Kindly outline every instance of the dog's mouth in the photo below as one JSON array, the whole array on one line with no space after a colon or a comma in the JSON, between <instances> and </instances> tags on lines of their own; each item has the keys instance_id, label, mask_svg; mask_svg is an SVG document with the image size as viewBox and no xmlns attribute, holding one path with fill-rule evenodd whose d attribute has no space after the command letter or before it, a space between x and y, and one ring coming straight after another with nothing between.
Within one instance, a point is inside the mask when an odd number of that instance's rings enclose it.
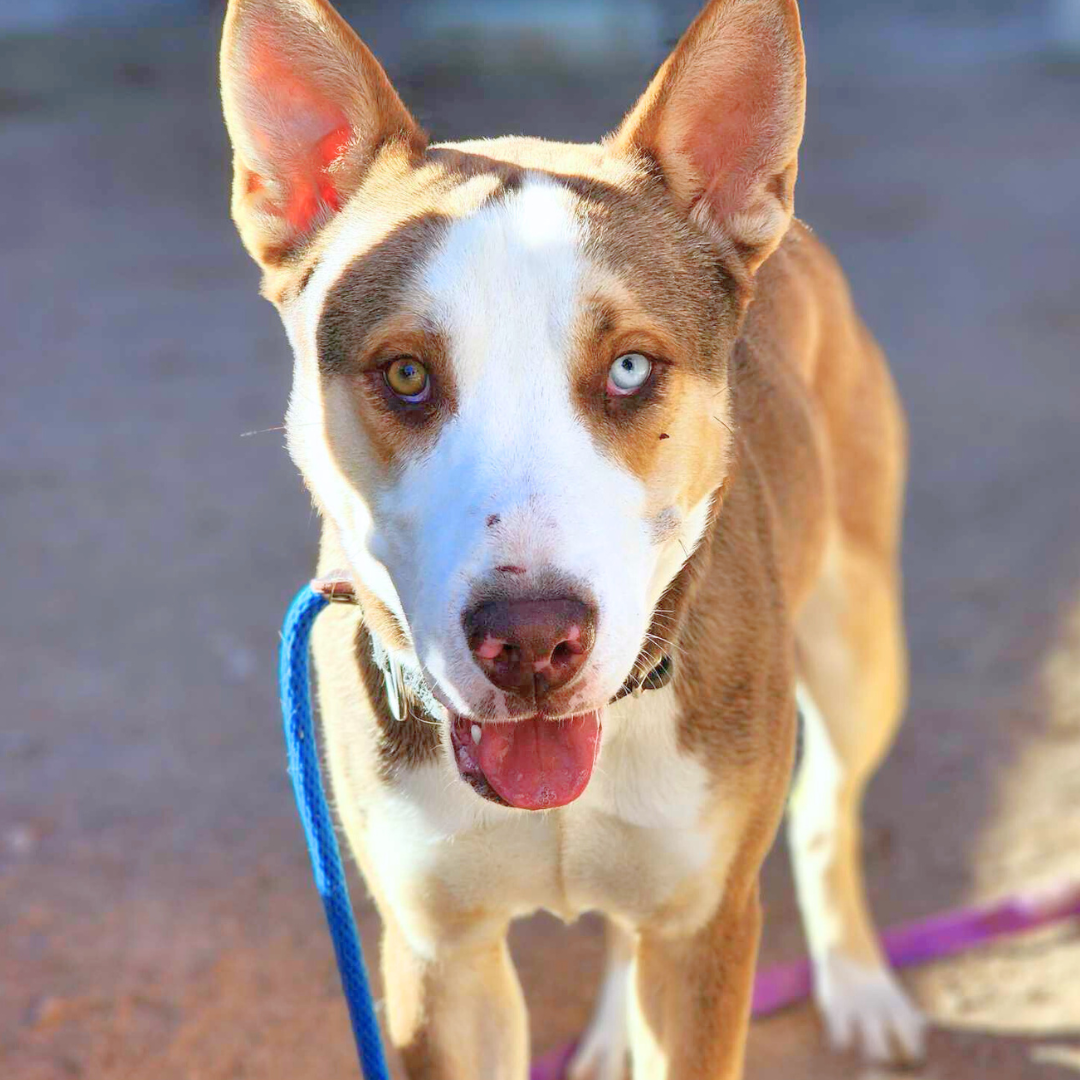
<instances>
[{"instance_id":1,"label":"dog's mouth","mask_svg":"<svg viewBox=\"0 0 1080 1080\"><path fill-rule=\"evenodd\" d=\"M599 710L561 719L549 719L543 716L504 722L479 724L466 718L453 716L451 723L451 742L459 774L478 794L500 804L528 810L550 809L571 803L583 793L591 777L599 748L601 729Z\"/></svg>"}]
</instances>

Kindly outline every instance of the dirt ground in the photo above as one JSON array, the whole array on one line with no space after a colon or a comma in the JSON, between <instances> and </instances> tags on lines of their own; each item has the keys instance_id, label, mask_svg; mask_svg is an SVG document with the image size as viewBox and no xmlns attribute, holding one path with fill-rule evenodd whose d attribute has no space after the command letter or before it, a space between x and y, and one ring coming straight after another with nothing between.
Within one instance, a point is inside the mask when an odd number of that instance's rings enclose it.
<instances>
[{"instance_id":1,"label":"dirt ground","mask_svg":"<svg viewBox=\"0 0 1080 1080\"><path fill-rule=\"evenodd\" d=\"M0 40L2 392L0 396L0 688L0 1076L6 1080L224 1080L355 1076L345 1011L285 774L273 677L278 624L288 598L312 566L318 527L282 446L279 426L290 378L285 340L227 219L227 154L213 90L217 20L186 28ZM824 0L806 6L812 89L798 210L839 252L866 316L888 350L910 412L912 459L905 556L913 677L909 721L867 800L867 866L874 909L883 926L1080 874L1080 63L1046 50L1032 4L851 5ZM1080 936L1075 925L1008 942L905 976L934 1023L926 1079L1069 1077L1080 1072ZM611 127L650 71L642 58L569 68L552 55L509 69L473 56L433 64L408 27L415 5L355 17L437 137L521 131L587 140ZM569 930L541 915L513 934L540 1051L575 1033L585 1017L599 962L598 926L588 918ZM825 1050L814 1012L805 1006L752 1027L749 1080L879 1076ZM782 843L767 865L765 962L797 955L803 946ZM372 954L378 927L356 884L364 937ZM673 35L689 13L684 3L664 7L664 31Z\"/></svg>"}]
</instances>

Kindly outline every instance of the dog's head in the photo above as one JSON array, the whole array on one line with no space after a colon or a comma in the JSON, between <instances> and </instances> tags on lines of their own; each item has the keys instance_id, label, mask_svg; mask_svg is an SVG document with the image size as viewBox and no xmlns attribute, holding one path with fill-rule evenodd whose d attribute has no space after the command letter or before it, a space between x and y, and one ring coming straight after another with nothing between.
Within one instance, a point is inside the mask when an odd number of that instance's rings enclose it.
<instances>
[{"instance_id":1,"label":"dog's head","mask_svg":"<svg viewBox=\"0 0 1080 1080\"><path fill-rule=\"evenodd\" d=\"M805 95L802 50L795 0L715 0L700 16L616 134L597 146L578 146L515 138L431 147L371 54L325 0L231 0L223 44L223 98L235 155L233 213L247 248L264 270L264 292L278 305L295 354L295 383L288 416L288 445L321 511L335 526L364 599L366 615L389 649L420 668L431 691L481 744L477 722L594 716L621 687L641 655L661 599L701 539L734 453L726 383L729 357L757 270L789 225Z\"/></svg>"}]
</instances>

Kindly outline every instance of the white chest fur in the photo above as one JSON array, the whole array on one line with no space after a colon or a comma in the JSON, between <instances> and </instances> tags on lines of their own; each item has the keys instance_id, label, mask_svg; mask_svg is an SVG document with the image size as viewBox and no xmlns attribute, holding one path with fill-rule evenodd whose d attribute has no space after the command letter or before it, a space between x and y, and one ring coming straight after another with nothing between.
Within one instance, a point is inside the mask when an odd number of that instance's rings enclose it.
<instances>
[{"instance_id":1,"label":"white chest fur","mask_svg":"<svg viewBox=\"0 0 1080 1080\"><path fill-rule=\"evenodd\" d=\"M675 694L666 689L618 702L606 711L600 757L587 791L572 805L546 813L522 812L483 802L464 785L451 762L440 762L413 771L368 806L363 838L351 838L364 851L366 868L420 955L435 953L439 940L486 933L496 924L542 907L568 919L595 908L633 926L656 918L695 919L715 904L728 849L722 802L710 788L707 770L677 746Z\"/></svg>"}]
</instances>

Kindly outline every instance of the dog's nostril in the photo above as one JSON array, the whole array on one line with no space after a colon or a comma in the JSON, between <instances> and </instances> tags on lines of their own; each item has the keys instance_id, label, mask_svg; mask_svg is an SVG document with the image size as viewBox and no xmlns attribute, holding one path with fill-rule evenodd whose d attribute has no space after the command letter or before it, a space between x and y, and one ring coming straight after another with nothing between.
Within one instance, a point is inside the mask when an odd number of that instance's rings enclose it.
<instances>
[{"instance_id":1,"label":"dog's nostril","mask_svg":"<svg viewBox=\"0 0 1080 1080\"><path fill-rule=\"evenodd\" d=\"M575 654L568 642L565 641L558 644L553 651L551 656L551 660L554 664L558 664L567 661Z\"/></svg>"}]
</instances>

